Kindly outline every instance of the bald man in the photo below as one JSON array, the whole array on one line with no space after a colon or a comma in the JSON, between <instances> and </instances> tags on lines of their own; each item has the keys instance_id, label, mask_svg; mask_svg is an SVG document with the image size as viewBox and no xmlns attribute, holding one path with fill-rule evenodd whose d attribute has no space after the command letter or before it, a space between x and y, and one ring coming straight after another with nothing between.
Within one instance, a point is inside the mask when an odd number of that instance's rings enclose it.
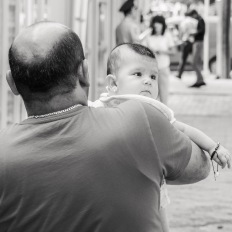
<instances>
[{"instance_id":1,"label":"bald man","mask_svg":"<svg viewBox=\"0 0 232 232\"><path fill-rule=\"evenodd\" d=\"M0 132L0 232L120 232L131 231L135 232L162 231L159 215L159 202L160 186L163 176L174 184L192 183L205 178L209 172L209 163L203 152L186 137L175 129L159 111L148 105L133 101L129 101L114 108L91 108L86 106L89 86L88 77L88 70L81 43L77 35L67 27L56 23L45 22L35 24L23 30L15 39L9 51L9 61L11 70L7 72L7 81L14 94L21 96L25 104L28 115L27 119ZM170 138L176 137L175 142Z\"/></svg>"}]
</instances>

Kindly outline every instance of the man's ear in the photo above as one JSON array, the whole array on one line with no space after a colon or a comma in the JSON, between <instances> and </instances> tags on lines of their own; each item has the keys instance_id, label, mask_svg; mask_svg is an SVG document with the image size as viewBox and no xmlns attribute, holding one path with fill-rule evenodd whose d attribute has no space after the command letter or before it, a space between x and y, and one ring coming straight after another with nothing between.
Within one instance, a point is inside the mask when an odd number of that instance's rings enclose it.
<instances>
[{"instance_id":1,"label":"man's ear","mask_svg":"<svg viewBox=\"0 0 232 232\"><path fill-rule=\"evenodd\" d=\"M10 70L8 70L6 74L6 79L9 86L14 95L19 95L19 93L16 86Z\"/></svg>"},{"instance_id":2,"label":"man's ear","mask_svg":"<svg viewBox=\"0 0 232 232\"><path fill-rule=\"evenodd\" d=\"M79 71L78 69L80 76L79 74L79 79L80 83L82 86L83 87L89 87L90 83L89 85L89 77L88 68L88 64L86 59L84 59L79 67Z\"/></svg>"},{"instance_id":3,"label":"man's ear","mask_svg":"<svg viewBox=\"0 0 232 232\"><path fill-rule=\"evenodd\" d=\"M78 69L78 73L79 75L78 76L80 85L86 93L88 97L90 83L89 82L88 64L86 59L85 58L79 66Z\"/></svg>"},{"instance_id":4,"label":"man's ear","mask_svg":"<svg viewBox=\"0 0 232 232\"><path fill-rule=\"evenodd\" d=\"M117 85L117 80L115 75L110 74L108 75L107 75L106 79L107 87L107 91L111 94L116 94L117 90L118 92Z\"/></svg>"}]
</instances>

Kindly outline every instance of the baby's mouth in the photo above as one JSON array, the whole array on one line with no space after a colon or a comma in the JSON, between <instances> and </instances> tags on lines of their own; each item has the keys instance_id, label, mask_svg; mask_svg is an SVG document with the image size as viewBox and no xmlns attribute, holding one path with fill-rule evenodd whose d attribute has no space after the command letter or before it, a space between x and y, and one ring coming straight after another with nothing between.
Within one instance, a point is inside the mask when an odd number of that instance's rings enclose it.
<instances>
[{"instance_id":1,"label":"baby's mouth","mask_svg":"<svg viewBox=\"0 0 232 232\"><path fill-rule=\"evenodd\" d=\"M148 90L143 90L145 91L142 91L141 90L140 95L145 96L151 96L151 92Z\"/></svg>"}]
</instances>

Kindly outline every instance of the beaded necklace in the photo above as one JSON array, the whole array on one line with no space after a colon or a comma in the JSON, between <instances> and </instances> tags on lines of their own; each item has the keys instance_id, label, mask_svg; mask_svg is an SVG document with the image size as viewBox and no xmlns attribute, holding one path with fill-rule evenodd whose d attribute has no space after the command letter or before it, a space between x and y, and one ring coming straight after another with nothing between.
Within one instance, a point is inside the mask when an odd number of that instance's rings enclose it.
<instances>
[{"instance_id":1,"label":"beaded necklace","mask_svg":"<svg viewBox=\"0 0 232 232\"><path fill-rule=\"evenodd\" d=\"M74 105L66 109L57 111L55 112L50 113L42 115L33 115L28 117L28 119L35 118L35 119L49 117L49 116L61 114L67 112L80 106L83 106L80 104L76 104L78 105Z\"/></svg>"}]
</instances>

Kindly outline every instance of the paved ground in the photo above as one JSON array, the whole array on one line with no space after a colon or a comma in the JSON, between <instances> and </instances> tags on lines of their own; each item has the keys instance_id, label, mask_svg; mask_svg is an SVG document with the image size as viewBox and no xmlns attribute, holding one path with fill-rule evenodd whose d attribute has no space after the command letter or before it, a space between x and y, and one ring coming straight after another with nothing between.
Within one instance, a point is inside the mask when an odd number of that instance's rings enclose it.
<instances>
[{"instance_id":1,"label":"paved ground","mask_svg":"<svg viewBox=\"0 0 232 232\"><path fill-rule=\"evenodd\" d=\"M167 210L169 216L171 232L214 232L219 231L228 232L232 232L232 196L230 191L232 191L232 170L221 170L219 178L215 182L212 171L207 179L194 185L176 186L168 186L170 196L172 201ZM216 80L211 77L206 78L207 86L199 89L194 89L186 87L194 83L194 73L188 72L183 77L181 81L173 76L171 79L169 105L174 111L178 120L185 122L202 130L217 141L219 141L232 152L232 80Z\"/></svg>"}]
</instances>

